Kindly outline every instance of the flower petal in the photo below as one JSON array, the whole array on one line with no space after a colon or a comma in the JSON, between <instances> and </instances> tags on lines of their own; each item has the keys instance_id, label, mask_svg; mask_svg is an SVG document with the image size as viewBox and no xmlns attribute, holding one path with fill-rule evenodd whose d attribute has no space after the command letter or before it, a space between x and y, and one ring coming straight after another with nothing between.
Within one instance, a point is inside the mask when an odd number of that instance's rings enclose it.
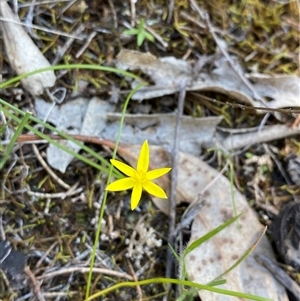
<instances>
[{"instance_id":1,"label":"flower petal","mask_svg":"<svg viewBox=\"0 0 300 301\"><path fill-rule=\"evenodd\" d=\"M135 181L131 178L124 178L113 182L107 186L105 190L110 191L121 191L129 189L135 186Z\"/></svg>"},{"instance_id":2,"label":"flower petal","mask_svg":"<svg viewBox=\"0 0 300 301\"><path fill-rule=\"evenodd\" d=\"M164 191L161 187L154 183L150 181L148 181L143 184L143 188L150 194L154 195L155 197L164 198L166 199L167 197L166 193Z\"/></svg>"},{"instance_id":3,"label":"flower petal","mask_svg":"<svg viewBox=\"0 0 300 301\"><path fill-rule=\"evenodd\" d=\"M147 172L146 176L147 178L147 180L152 180L158 178L167 173L172 169L170 168L160 168L162 169L157 169Z\"/></svg>"},{"instance_id":4,"label":"flower petal","mask_svg":"<svg viewBox=\"0 0 300 301\"><path fill-rule=\"evenodd\" d=\"M135 185L132 192L131 199L131 210L134 210L137 206L138 205L141 198L142 192L142 185L138 183L138 184Z\"/></svg>"},{"instance_id":5,"label":"flower petal","mask_svg":"<svg viewBox=\"0 0 300 301\"><path fill-rule=\"evenodd\" d=\"M149 165L149 149L148 142L146 139L142 146L140 152L137 164L137 172L142 172L146 173L148 169Z\"/></svg>"},{"instance_id":6,"label":"flower petal","mask_svg":"<svg viewBox=\"0 0 300 301\"><path fill-rule=\"evenodd\" d=\"M135 169L134 169L130 166L120 161L113 159L110 160L110 161L113 165L114 166L126 175L130 177L136 178L136 173Z\"/></svg>"}]
</instances>

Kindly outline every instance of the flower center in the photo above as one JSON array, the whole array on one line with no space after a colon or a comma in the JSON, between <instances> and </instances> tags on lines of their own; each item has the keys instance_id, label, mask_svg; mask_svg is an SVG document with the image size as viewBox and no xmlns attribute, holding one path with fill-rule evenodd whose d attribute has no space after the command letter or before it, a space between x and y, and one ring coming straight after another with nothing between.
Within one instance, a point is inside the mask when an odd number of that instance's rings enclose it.
<instances>
[{"instance_id":1,"label":"flower center","mask_svg":"<svg viewBox=\"0 0 300 301\"><path fill-rule=\"evenodd\" d=\"M141 183L142 184L146 182L147 180L146 173L142 171L139 171L137 174L137 181Z\"/></svg>"}]
</instances>

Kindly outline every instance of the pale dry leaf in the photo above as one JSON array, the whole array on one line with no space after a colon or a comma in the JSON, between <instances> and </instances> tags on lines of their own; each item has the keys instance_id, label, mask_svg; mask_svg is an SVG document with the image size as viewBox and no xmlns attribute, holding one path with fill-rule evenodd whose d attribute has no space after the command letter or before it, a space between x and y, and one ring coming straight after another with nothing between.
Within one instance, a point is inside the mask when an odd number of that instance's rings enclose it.
<instances>
[{"instance_id":1,"label":"pale dry leaf","mask_svg":"<svg viewBox=\"0 0 300 301\"><path fill-rule=\"evenodd\" d=\"M90 136L99 136L100 134L106 126L106 116L108 111L112 110L112 106L107 101L103 101L96 97L95 97L90 100L83 98L78 98L72 101L66 103L60 106L55 106L51 111L47 120L56 126L57 129L66 133L74 135L78 134ZM47 160L50 166L64 173L67 167L73 159L73 156L51 144L47 149ZM36 99L35 106L38 118L43 120L48 113L52 105L41 99ZM60 143L75 152L79 151L80 147L70 141L61 141Z\"/></svg>"},{"instance_id":2,"label":"pale dry leaf","mask_svg":"<svg viewBox=\"0 0 300 301\"><path fill-rule=\"evenodd\" d=\"M213 280L232 266L252 245L260 235L263 228L254 212L243 195L233 188L237 213L243 213L239 221L231 225L203 244L194 250L187 256L186 265L187 272L192 281L204 284ZM254 259L255 254L263 254L269 257L273 257L272 249L266 237L263 237L253 252L238 266L232 271L224 277L227 283L219 287L252 294L275 300L288 300L284 290L271 274ZM231 192L231 185L227 178L220 175L215 183L204 192L203 196L206 203L194 220L191 231L191 236L190 243L206 234L211 230L217 227L235 215L234 207ZM184 195L184 200L191 203L207 186L212 181L218 176L218 171L214 169L198 158L193 156L181 153L178 165L177 195ZM211 301L227 301L232 300L232 297L213 293L204 290L198 292L202 300ZM183 201L177 198L177 202Z\"/></svg>"},{"instance_id":3,"label":"pale dry leaf","mask_svg":"<svg viewBox=\"0 0 300 301\"><path fill-rule=\"evenodd\" d=\"M261 106L261 102L254 98L252 91L246 86L238 75L234 71L227 60L222 56L205 56L205 59L211 66L203 66L201 70L197 71L186 61L172 57L158 58L149 53L141 53L136 51L122 50L117 57L117 65L119 68L133 70L140 70L150 77L155 83L154 87L148 87L141 89L134 94L132 98L138 100L148 99L174 93L178 91L179 83L184 79L187 83L187 91L209 91L221 93L229 96L241 102L257 106ZM235 57L231 57L237 68L241 72L250 80L254 89L260 98L264 99L269 108L300 107L300 102L299 96L300 92L300 77L292 75L274 75L252 74L246 74ZM136 86L136 82L133 82L132 87Z\"/></svg>"},{"instance_id":4,"label":"pale dry leaf","mask_svg":"<svg viewBox=\"0 0 300 301\"><path fill-rule=\"evenodd\" d=\"M177 118L175 114L154 114L150 115L144 114L125 114L124 125L122 130L120 142L131 144L142 144L147 138L150 145L159 145L168 151L171 151L173 147L174 133ZM182 151L192 154L199 155L202 151L203 148L208 148L214 146L213 142L216 134L216 127L222 120L221 116L214 117L196 118L188 116L182 116L181 121L179 148ZM112 139L116 138L121 118L121 114L117 113L108 113L107 118L108 123L101 135L105 139Z\"/></svg>"},{"instance_id":5,"label":"pale dry leaf","mask_svg":"<svg viewBox=\"0 0 300 301\"><path fill-rule=\"evenodd\" d=\"M50 67L51 65L31 39L21 25L17 24L20 21L18 19L11 10L6 1L2 0L0 2L0 16L11 21L0 21L6 53L12 68L19 75L21 75L42 68ZM33 75L24 79L21 81L25 89L33 95L38 95L43 93L44 88L48 88L54 86L56 79L55 72L52 70Z\"/></svg>"},{"instance_id":6,"label":"pale dry leaf","mask_svg":"<svg viewBox=\"0 0 300 301\"><path fill-rule=\"evenodd\" d=\"M96 98L91 100L79 98L75 100L53 108L47 119L51 123L55 125L57 129L70 134L79 134L83 135L96 136L103 139L112 140L116 139L120 124L121 114L115 113L110 113L114 108L107 102L101 102ZM176 122L176 116L173 114L156 114L150 115L142 114L136 115L126 114L120 142L124 143L141 145L147 138L151 145L162 145L166 150L171 151L173 146L174 129ZM211 147L216 133L216 127L222 119L222 117L195 118L187 116L183 116L180 132L181 137L180 142L180 150L197 155L201 153L203 148ZM60 150L51 144L47 151L49 164L63 172L74 157ZM52 105L41 99L36 99L35 104L35 109L37 113L37 117L42 120L45 119ZM79 151L78 147L72 143L68 142L62 142L74 151Z\"/></svg>"}]
</instances>

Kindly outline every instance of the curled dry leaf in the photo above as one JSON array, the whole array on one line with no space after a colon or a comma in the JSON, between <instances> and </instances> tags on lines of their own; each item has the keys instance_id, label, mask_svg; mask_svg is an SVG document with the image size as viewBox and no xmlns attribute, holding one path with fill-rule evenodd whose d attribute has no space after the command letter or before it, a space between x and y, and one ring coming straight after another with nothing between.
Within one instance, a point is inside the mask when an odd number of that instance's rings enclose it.
<instances>
[{"instance_id":1,"label":"curled dry leaf","mask_svg":"<svg viewBox=\"0 0 300 301\"><path fill-rule=\"evenodd\" d=\"M208 56L204 57L204 62L201 69L194 68L186 61L171 57L157 58L151 54L127 50L122 50L117 57L117 68L133 70L140 70L149 76L155 82L155 89L147 87L139 90L134 94L132 98L138 100L148 99L174 93L178 90L179 83L184 79L187 83L187 90L211 91L225 94L244 103L248 103L254 106L263 106L259 100L254 98L253 93L244 83L231 67L227 60L222 56ZM300 107L299 95L300 87L300 77L291 75L274 75L252 74L244 74L252 84L253 88L260 98L265 99L268 108ZM235 57L231 57L240 73L245 73ZM134 81L133 86L137 84Z\"/></svg>"},{"instance_id":2,"label":"curled dry leaf","mask_svg":"<svg viewBox=\"0 0 300 301\"><path fill-rule=\"evenodd\" d=\"M51 66L48 61L33 42L21 25L17 24L19 21L17 17L12 12L6 1L0 0L0 16L10 21L0 21L3 35L3 39L7 56L12 67L17 74L20 75L39 69ZM33 95L38 95L42 93L44 88L52 87L55 83L56 77L53 70L33 75L24 79L21 81L25 89Z\"/></svg>"},{"instance_id":3,"label":"curled dry leaf","mask_svg":"<svg viewBox=\"0 0 300 301\"><path fill-rule=\"evenodd\" d=\"M230 268L255 242L263 229L255 213L249 205L243 195L234 188L234 196L237 213L243 213L239 221L233 224L194 250L187 256L186 265L187 273L193 281L204 284L210 282ZM276 301L288 301L284 288L276 280L271 273L256 261L255 256L261 254L273 258L272 250L267 238L263 237L255 249L245 260L226 276L227 283L220 287L232 290L249 293ZM206 190L203 196L206 203L193 222L190 242L194 241L235 215L231 193L231 183L223 176L219 176L216 183ZM177 204L183 201L191 202L218 176L218 172L197 157L180 152L178 165L177 194ZM170 166L170 155L160 147L150 146L151 168ZM132 165L136 164L136 160L140 146L122 145L117 153ZM199 294L202 300L211 301L230 301L232 297L200 290ZM169 204L167 200L152 198L156 205L167 214ZM169 177L161 177L158 183L169 195Z\"/></svg>"}]
</instances>

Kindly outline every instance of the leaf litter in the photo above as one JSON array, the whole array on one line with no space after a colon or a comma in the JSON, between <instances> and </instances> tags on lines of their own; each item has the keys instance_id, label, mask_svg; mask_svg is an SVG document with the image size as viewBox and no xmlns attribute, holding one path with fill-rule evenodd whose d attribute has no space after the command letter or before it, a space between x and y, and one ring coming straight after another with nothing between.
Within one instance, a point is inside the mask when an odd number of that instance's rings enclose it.
<instances>
[{"instance_id":1,"label":"leaf litter","mask_svg":"<svg viewBox=\"0 0 300 301\"><path fill-rule=\"evenodd\" d=\"M136 71L140 70L153 81L154 85L139 91L133 97L139 101L156 98L163 100L165 95L178 92L178 85L184 80L187 84L187 90L216 95L222 94L230 100L250 104L255 107L262 106L260 99L265 99L269 108L299 107L299 77L292 75L270 75L254 72L246 74L237 58L230 54L230 60L234 62L238 71L249 80L258 96L253 95L253 91L243 84L241 79L220 53L220 46L215 54L198 56L198 64L171 56L162 58L147 53L122 49L116 60L117 66ZM205 190L203 194L206 204L194 218L191 233L191 242L236 213L233 209L230 182L198 157L207 157L207 149L216 146L228 152L255 144L299 134L299 129L291 130L289 125L272 125L260 128L226 129L219 127L220 123L224 124L221 116L188 117L182 117L182 124L180 136L180 150L178 166L177 197L176 201L179 207L186 203L192 203L211 181L217 177L218 183ZM238 230L236 223L226 231L222 232L189 255L187 264L189 276L202 283L210 280L220 274L253 244L262 227L245 198L235 188L234 193L237 209L248 213L241 217L242 229ZM67 198L54 204L48 201L39 204L38 200L47 197L47 191L51 192L54 185L46 176L44 184L34 177L28 181L31 186L37 185L47 190L39 194L32 194L31 203L24 203L36 212L56 212L60 218L54 220L57 224L53 225L48 217L44 220L46 224L35 243L36 251L42 249L43 231L48 231L53 227L70 236L69 240L63 239L60 248L48 249L53 256L61 255L61 263L65 262L64 253L68 254L67 249L81 255L75 257L81 265L88 255L88 247L79 239L85 237L92 244L90 236L85 232L91 229L85 225L76 229L83 221L90 221L91 215L90 208L85 207L90 198L95 199L94 188L89 187L84 195ZM79 134L112 140L116 135L120 115L112 112L116 109L105 100L87 98L73 100L59 106L48 105L43 99L35 100L35 108L39 117L47 120L63 130L75 136ZM148 138L152 145L151 150L153 168L171 164L171 158L169 153L174 145L172 139L176 118L174 114L155 114L149 115L138 115L128 114L125 119L125 126L118 154L134 166L136 162L136 152L144 138ZM263 253L273 258L269 243L264 237L254 251L244 262L228 275L228 287L238 290L260 295L266 294L275 300L286 300L286 295L271 275L255 261L253 255ZM51 146L47 149L48 163L62 172L69 185L79 178L81 183L86 179L94 179L93 173L82 168L78 162L71 162L73 157L67 156L62 160L58 160L63 154ZM108 227L103 230L111 240L102 243L103 248L118 240L109 236L120 221L120 210L126 208L126 198L114 196L115 201L109 203L107 215ZM133 229L136 217L134 213L127 216L129 223L119 225L121 231ZM162 212L169 213L168 202L153 198L154 203ZM241 17L239 7L229 6L235 23ZM201 297L206 300L218 300L222 296L200 292ZM159 183L167 192L170 188L170 180L165 177ZM270 288L261 292L258 280L271 283ZM215 23L220 26L219 10L208 9L211 14L216 13ZM106 78L101 75L92 84L101 86ZM258 276L247 284L247 277L253 276L245 266L255 270L252 274ZM248 59L259 57L261 49L254 53L250 53ZM211 33L205 19L201 30ZM179 49L173 41L169 44L175 54ZM137 293L128 291L122 296L117 296L118 300L124 298L126 293L132 297ZM46 252L46 261L58 264ZM255 22L258 29L270 25L259 24L259 17ZM112 5L112 13L120 13L119 8ZM99 203L101 201L101 189L96 188ZM147 266L151 265L151 254L147 254ZM63 223L72 216L74 222L72 230L72 223ZM137 274L141 275L143 268L141 260ZM181 33L185 30L180 24L175 24ZM90 41L92 51L96 51L97 46ZM24 202L14 201L20 208ZM243 35L252 30L243 28ZM148 208L141 206L140 210L148 212ZM98 206L96 201L93 205L92 212ZM110 221L112 217L116 218L115 225ZM212 8L217 4L213 1L209 4ZM209 43L201 45L208 50ZM75 271L79 271L78 267L71 264ZM57 276L61 267L56 265ZM260 64L265 64L264 60L256 60ZM253 6L247 4L245 11ZM276 45L276 37L271 42ZM132 88L138 83L132 82ZM29 153L25 146L25 155ZM74 274L70 274L69 283ZM112 270L117 267L111 264ZM17 185L9 188L17 189ZM268 12L273 12L272 6ZM258 40L262 36L257 34ZM80 151L79 147L73 150ZM10 210L7 216L11 216Z\"/></svg>"}]
</instances>

